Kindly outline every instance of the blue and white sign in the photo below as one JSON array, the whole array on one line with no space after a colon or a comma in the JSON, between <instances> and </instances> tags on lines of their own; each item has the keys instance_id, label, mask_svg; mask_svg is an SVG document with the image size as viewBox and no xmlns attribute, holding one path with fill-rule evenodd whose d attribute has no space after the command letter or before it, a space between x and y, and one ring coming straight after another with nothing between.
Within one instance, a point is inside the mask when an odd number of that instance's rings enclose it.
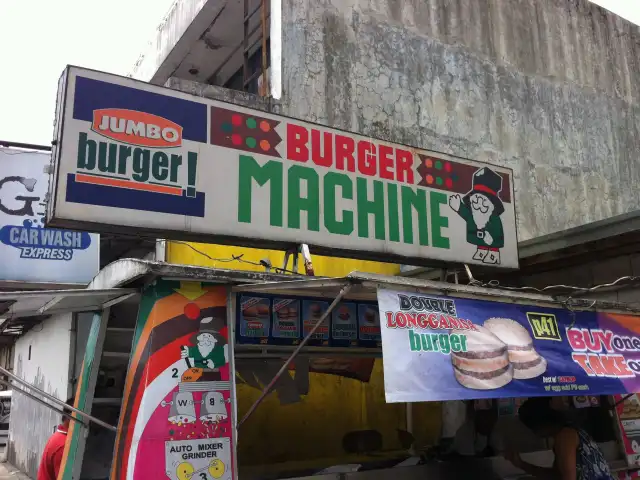
<instances>
[{"instance_id":1,"label":"blue and white sign","mask_svg":"<svg viewBox=\"0 0 640 480\"><path fill-rule=\"evenodd\" d=\"M48 186L48 177L46 170L50 162L50 154L39 152L0 148L0 260L0 281L20 281L36 283L88 283L99 270L99 235L65 230L44 228L46 205L45 198Z\"/></svg>"}]
</instances>

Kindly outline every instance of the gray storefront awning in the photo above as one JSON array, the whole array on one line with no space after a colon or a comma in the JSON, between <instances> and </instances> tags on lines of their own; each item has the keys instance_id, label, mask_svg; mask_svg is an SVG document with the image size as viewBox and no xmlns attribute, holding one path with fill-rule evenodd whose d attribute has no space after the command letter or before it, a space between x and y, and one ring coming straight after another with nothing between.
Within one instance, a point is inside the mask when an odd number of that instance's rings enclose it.
<instances>
[{"instance_id":1,"label":"gray storefront awning","mask_svg":"<svg viewBox=\"0 0 640 480\"><path fill-rule=\"evenodd\" d=\"M77 312L99 311L106 307L116 304L136 294L137 289L117 288L98 290L48 290L0 292L0 335L19 335L36 323L40 322L44 316L66 313Z\"/></svg>"}]
</instances>

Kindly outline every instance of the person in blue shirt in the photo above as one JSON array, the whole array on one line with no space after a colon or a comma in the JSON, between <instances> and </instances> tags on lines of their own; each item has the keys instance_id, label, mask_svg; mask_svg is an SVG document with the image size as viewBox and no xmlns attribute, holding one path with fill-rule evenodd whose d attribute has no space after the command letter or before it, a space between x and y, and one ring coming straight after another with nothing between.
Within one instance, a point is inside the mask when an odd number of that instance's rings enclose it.
<instances>
[{"instance_id":1,"label":"person in blue shirt","mask_svg":"<svg viewBox=\"0 0 640 480\"><path fill-rule=\"evenodd\" d=\"M584 430L573 427L565 418L561 412L551 407L549 398L540 397L527 400L520 408L518 412L518 418L527 427L539 436L553 439L554 464L550 469L533 465L521 459L520 455L511 451L507 451L505 456L514 466L539 479L578 480L614 480L607 462L597 443Z\"/></svg>"}]
</instances>

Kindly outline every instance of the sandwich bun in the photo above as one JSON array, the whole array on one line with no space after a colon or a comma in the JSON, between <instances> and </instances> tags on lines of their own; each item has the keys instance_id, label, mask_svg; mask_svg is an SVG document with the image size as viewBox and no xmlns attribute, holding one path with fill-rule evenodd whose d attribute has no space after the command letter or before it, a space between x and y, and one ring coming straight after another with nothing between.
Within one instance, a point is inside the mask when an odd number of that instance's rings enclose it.
<instances>
[{"instance_id":1,"label":"sandwich bun","mask_svg":"<svg viewBox=\"0 0 640 480\"><path fill-rule=\"evenodd\" d=\"M322 310L320 305L316 303L312 303L309 308L309 310L312 315L316 315L316 316L321 314L321 310Z\"/></svg>"},{"instance_id":2,"label":"sandwich bun","mask_svg":"<svg viewBox=\"0 0 640 480\"><path fill-rule=\"evenodd\" d=\"M523 380L535 378L543 374L546 370L547 366L547 361L533 348L533 341L528 330L516 321L506 318L490 318L484 322L484 326L507 345L509 355L509 359L513 367L513 375L515 379Z\"/></svg>"},{"instance_id":3,"label":"sandwich bun","mask_svg":"<svg viewBox=\"0 0 640 480\"><path fill-rule=\"evenodd\" d=\"M513 367L510 362L506 344L487 329L481 326L475 326L476 330L452 330L451 334L465 335L467 351L463 352L452 352L450 356L456 380L464 387L479 390L488 390L500 388L508 384L513 378Z\"/></svg>"},{"instance_id":4,"label":"sandwich bun","mask_svg":"<svg viewBox=\"0 0 640 480\"><path fill-rule=\"evenodd\" d=\"M491 378L482 378L475 375L471 375L467 372L454 368L454 374L458 382L463 386L470 389L479 390L491 390L503 387L511 382L513 378L513 370L510 364L504 369Z\"/></svg>"},{"instance_id":5,"label":"sandwich bun","mask_svg":"<svg viewBox=\"0 0 640 480\"><path fill-rule=\"evenodd\" d=\"M512 363L514 375L515 379L523 380L535 378L541 375L546 371L547 367L547 362L545 358L538 355L537 359L529 363Z\"/></svg>"},{"instance_id":6,"label":"sandwich bun","mask_svg":"<svg viewBox=\"0 0 640 480\"><path fill-rule=\"evenodd\" d=\"M368 308L365 311L364 316L365 320L369 323L375 323L376 319L376 315L377 313L374 309Z\"/></svg>"},{"instance_id":7,"label":"sandwich bun","mask_svg":"<svg viewBox=\"0 0 640 480\"><path fill-rule=\"evenodd\" d=\"M475 330L464 330L452 329L450 334L464 335L466 338L467 353L471 354L472 352L476 354L498 352L503 353L507 353L507 345L489 330L481 325L474 325Z\"/></svg>"},{"instance_id":8,"label":"sandwich bun","mask_svg":"<svg viewBox=\"0 0 640 480\"><path fill-rule=\"evenodd\" d=\"M520 350L533 347L533 341L528 330L519 323L514 320L506 318L490 318L484 322L484 327L488 329L511 349L516 350Z\"/></svg>"},{"instance_id":9,"label":"sandwich bun","mask_svg":"<svg viewBox=\"0 0 640 480\"><path fill-rule=\"evenodd\" d=\"M483 359L462 357L454 353L451 357L452 364L459 369L464 370L468 370L480 372L490 372L504 368L510 364L509 360L507 356L501 355L496 357Z\"/></svg>"},{"instance_id":10,"label":"sandwich bun","mask_svg":"<svg viewBox=\"0 0 640 480\"><path fill-rule=\"evenodd\" d=\"M255 308L258 316L268 316L269 314L269 305L259 304L255 306L257 307L249 307L251 308Z\"/></svg>"},{"instance_id":11,"label":"sandwich bun","mask_svg":"<svg viewBox=\"0 0 640 480\"><path fill-rule=\"evenodd\" d=\"M248 317L257 317L258 315L258 309L256 306L252 306L242 310L242 312L243 316Z\"/></svg>"}]
</instances>

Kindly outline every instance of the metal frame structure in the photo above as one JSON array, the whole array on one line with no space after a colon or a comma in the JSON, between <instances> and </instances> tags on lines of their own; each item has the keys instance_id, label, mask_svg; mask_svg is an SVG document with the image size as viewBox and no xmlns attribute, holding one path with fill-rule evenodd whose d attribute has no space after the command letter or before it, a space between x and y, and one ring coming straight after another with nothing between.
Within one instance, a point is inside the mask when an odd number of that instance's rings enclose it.
<instances>
[{"instance_id":1,"label":"metal frame structure","mask_svg":"<svg viewBox=\"0 0 640 480\"><path fill-rule=\"evenodd\" d=\"M0 373L7 376L13 383L0 379L0 384L13 388L13 390L30 398L44 405L54 411L75 421L82 423L83 422L66 413L26 390L24 389L29 389L58 406L62 406L83 418L102 427L115 432L117 428L70 405L67 405L64 400L60 400L14 375L4 368L0 367ZM17 384L24 388L16 388Z\"/></svg>"},{"instance_id":2,"label":"metal frame structure","mask_svg":"<svg viewBox=\"0 0 640 480\"><path fill-rule=\"evenodd\" d=\"M181 281L202 282L228 286L227 314L230 338L235 339L234 330L236 319L236 296L241 293L250 293L316 297L327 299L331 305L297 346L235 345L235 341L231 341L230 355L234 360L245 358L262 358L279 359L284 362L242 419L238 419L236 402L232 407L232 419L236 428L246 422L270 393L280 378L298 355L353 356L381 357L382 349L348 348L333 348L307 346L310 337L329 316L341 300L377 301L377 288L382 288L463 298L470 298L507 303L524 303L544 307L566 308L577 311L591 310L640 315L640 309L615 302L538 294L525 291L482 287L399 276L390 276L358 272L339 278L314 277L276 274L269 272L232 270L176 264L136 259L121 259L107 266L94 278L87 291L91 291L120 288L121 292L137 292L161 278ZM407 426L410 430L413 419L412 405L406 404ZM232 387L235 391L235 381Z\"/></svg>"}]
</instances>

